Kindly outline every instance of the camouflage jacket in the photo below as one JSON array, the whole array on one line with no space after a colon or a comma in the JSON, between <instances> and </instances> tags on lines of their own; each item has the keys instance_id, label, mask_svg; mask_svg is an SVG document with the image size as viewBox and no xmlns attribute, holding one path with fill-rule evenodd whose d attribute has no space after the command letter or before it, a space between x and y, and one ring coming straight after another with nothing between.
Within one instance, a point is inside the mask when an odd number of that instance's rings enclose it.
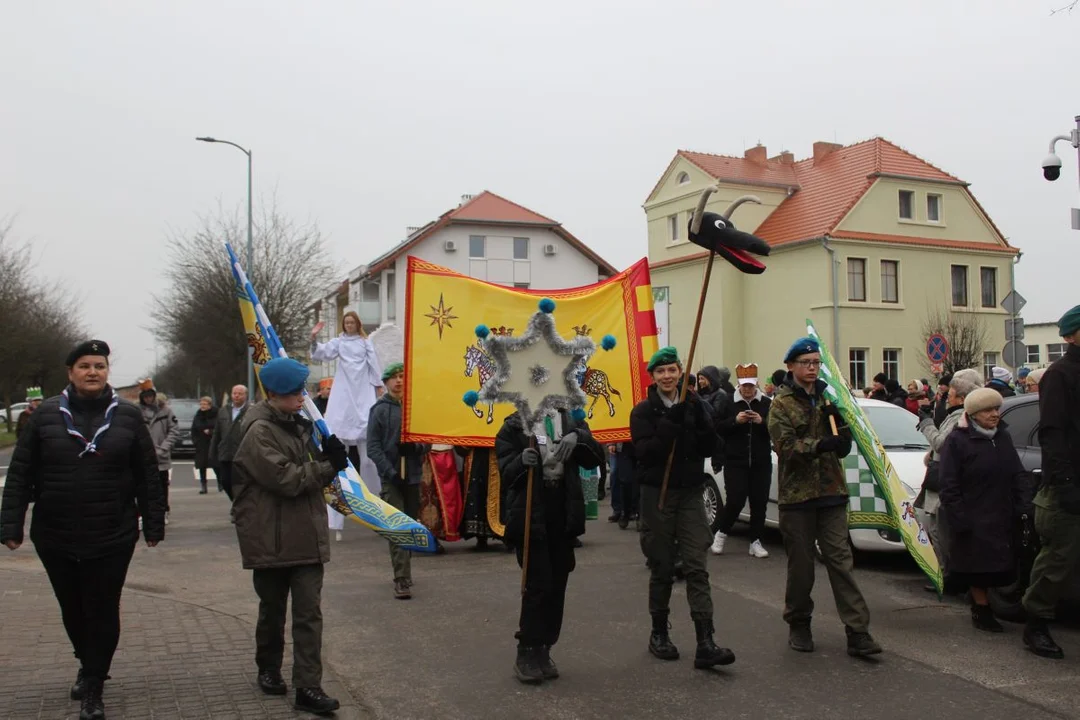
<instances>
[{"instance_id":1,"label":"camouflage jacket","mask_svg":"<svg viewBox=\"0 0 1080 720\"><path fill-rule=\"evenodd\" d=\"M827 386L824 381L818 380L815 395L811 397L804 389L792 385L790 379L778 389L768 416L768 428L778 459L778 505L783 506L794 505L824 498L848 498L848 491L842 460L851 450L850 431L845 427L840 431L847 441L846 449L839 453L818 453L816 448L819 441L831 433L829 422L820 401Z\"/></svg>"}]
</instances>

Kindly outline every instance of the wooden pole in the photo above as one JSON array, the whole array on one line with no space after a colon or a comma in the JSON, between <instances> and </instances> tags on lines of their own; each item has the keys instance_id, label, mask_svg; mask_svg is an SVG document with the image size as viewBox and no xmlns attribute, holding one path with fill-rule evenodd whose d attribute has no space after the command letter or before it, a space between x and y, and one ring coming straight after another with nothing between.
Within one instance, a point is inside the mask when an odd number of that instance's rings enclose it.
<instances>
[{"instance_id":1,"label":"wooden pole","mask_svg":"<svg viewBox=\"0 0 1080 720\"><path fill-rule=\"evenodd\" d=\"M526 511L524 530L523 556L522 563L520 590L522 597L526 592L527 576L530 554L530 547L532 516L535 466L530 466L527 473L527 488ZM535 438L530 435L529 449L535 449Z\"/></svg>"}]
</instances>

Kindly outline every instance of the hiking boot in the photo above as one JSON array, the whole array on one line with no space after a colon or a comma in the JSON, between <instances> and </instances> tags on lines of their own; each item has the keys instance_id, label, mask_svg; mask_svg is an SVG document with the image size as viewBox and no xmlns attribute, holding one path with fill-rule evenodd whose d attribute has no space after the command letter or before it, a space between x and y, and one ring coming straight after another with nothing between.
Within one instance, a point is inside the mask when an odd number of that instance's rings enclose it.
<instances>
[{"instance_id":1,"label":"hiking boot","mask_svg":"<svg viewBox=\"0 0 1080 720\"><path fill-rule=\"evenodd\" d=\"M989 605L980 605L976 604L971 606L971 617L973 626L979 630L995 633L1000 633L1004 631L1003 626L997 621L991 608Z\"/></svg>"},{"instance_id":2,"label":"hiking boot","mask_svg":"<svg viewBox=\"0 0 1080 720\"><path fill-rule=\"evenodd\" d=\"M722 532L717 531L710 549L713 555L719 555L723 554L727 535Z\"/></svg>"},{"instance_id":3,"label":"hiking boot","mask_svg":"<svg viewBox=\"0 0 1080 720\"><path fill-rule=\"evenodd\" d=\"M401 600L410 599L412 598L409 581L403 578L394 579L394 586L393 590L395 598Z\"/></svg>"},{"instance_id":4,"label":"hiking boot","mask_svg":"<svg viewBox=\"0 0 1080 720\"><path fill-rule=\"evenodd\" d=\"M619 522L623 514L619 512L613 512L613 514L606 520L610 523L615 523Z\"/></svg>"},{"instance_id":5,"label":"hiking boot","mask_svg":"<svg viewBox=\"0 0 1080 720\"><path fill-rule=\"evenodd\" d=\"M620 529L624 530L628 528L630 520L628 514L621 514L617 522Z\"/></svg>"},{"instance_id":6,"label":"hiking boot","mask_svg":"<svg viewBox=\"0 0 1080 720\"><path fill-rule=\"evenodd\" d=\"M298 688L296 691L294 705L295 709L302 710L318 714L325 714L332 713L340 708L339 701L326 695L321 687L311 687L309 688Z\"/></svg>"},{"instance_id":7,"label":"hiking boot","mask_svg":"<svg viewBox=\"0 0 1080 720\"><path fill-rule=\"evenodd\" d=\"M264 694L273 695L287 695L287 686L281 675L280 670L274 669L264 669L259 672L257 678L257 683Z\"/></svg>"},{"instance_id":8,"label":"hiking boot","mask_svg":"<svg viewBox=\"0 0 1080 720\"><path fill-rule=\"evenodd\" d=\"M542 646L538 651L538 665L545 680L559 678L559 673L558 668L550 656L550 646Z\"/></svg>"},{"instance_id":9,"label":"hiking boot","mask_svg":"<svg viewBox=\"0 0 1080 720\"><path fill-rule=\"evenodd\" d=\"M789 645L794 651L809 653L814 651L814 644L810 623L791 624L789 631Z\"/></svg>"},{"instance_id":10,"label":"hiking boot","mask_svg":"<svg viewBox=\"0 0 1080 720\"><path fill-rule=\"evenodd\" d=\"M763 546L759 540L755 540L749 547L749 555L753 557L761 559L768 558L770 554Z\"/></svg>"},{"instance_id":11,"label":"hiking boot","mask_svg":"<svg viewBox=\"0 0 1080 720\"><path fill-rule=\"evenodd\" d=\"M650 653L661 660L677 660L680 652L670 639L669 630L668 613L652 615L653 627L650 637L648 648Z\"/></svg>"},{"instance_id":12,"label":"hiking boot","mask_svg":"<svg viewBox=\"0 0 1080 720\"><path fill-rule=\"evenodd\" d=\"M882 647L877 643L873 639L868 632L856 632L847 627L847 652L849 656L858 657L865 657L882 653Z\"/></svg>"},{"instance_id":13,"label":"hiking boot","mask_svg":"<svg viewBox=\"0 0 1080 720\"><path fill-rule=\"evenodd\" d=\"M730 649L718 647L713 640L714 628L712 619L706 620L695 620L695 626L697 642L694 665L696 669L704 669L716 666L731 665L735 660L735 655Z\"/></svg>"},{"instance_id":14,"label":"hiking boot","mask_svg":"<svg viewBox=\"0 0 1080 720\"><path fill-rule=\"evenodd\" d=\"M104 704L102 699L103 691L103 679L87 677L85 680L85 688L81 702L79 720L105 720Z\"/></svg>"},{"instance_id":15,"label":"hiking boot","mask_svg":"<svg viewBox=\"0 0 1080 720\"><path fill-rule=\"evenodd\" d=\"M86 688L86 680L83 669L79 668L76 679L70 690L70 699L74 701L81 701L84 695Z\"/></svg>"},{"instance_id":16,"label":"hiking boot","mask_svg":"<svg viewBox=\"0 0 1080 720\"><path fill-rule=\"evenodd\" d=\"M1062 649L1053 639L1049 632L1046 621L1038 618L1031 618L1026 624L1023 635L1023 642L1028 649L1038 656L1053 659L1064 659L1064 653Z\"/></svg>"},{"instance_id":17,"label":"hiking boot","mask_svg":"<svg viewBox=\"0 0 1080 720\"><path fill-rule=\"evenodd\" d=\"M542 682L544 678L538 659L538 650L535 648L518 646L517 655L514 666L514 671L515 675L520 682L528 684L536 684Z\"/></svg>"}]
</instances>

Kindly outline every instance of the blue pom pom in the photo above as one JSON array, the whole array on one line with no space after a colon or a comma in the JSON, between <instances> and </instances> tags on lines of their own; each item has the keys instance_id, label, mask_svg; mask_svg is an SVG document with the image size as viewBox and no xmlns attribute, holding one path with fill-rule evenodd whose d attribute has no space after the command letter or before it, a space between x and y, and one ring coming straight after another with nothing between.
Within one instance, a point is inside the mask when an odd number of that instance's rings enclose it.
<instances>
[{"instance_id":1,"label":"blue pom pom","mask_svg":"<svg viewBox=\"0 0 1080 720\"><path fill-rule=\"evenodd\" d=\"M606 351L610 351L616 346L617 342L615 336L608 334L602 337L601 343L602 349Z\"/></svg>"},{"instance_id":2,"label":"blue pom pom","mask_svg":"<svg viewBox=\"0 0 1080 720\"><path fill-rule=\"evenodd\" d=\"M463 401L466 405L470 407L474 407L479 401L479 395L477 391L470 390L465 393L463 397Z\"/></svg>"},{"instance_id":3,"label":"blue pom pom","mask_svg":"<svg viewBox=\"0 0 1080 720\"><path fill-rule=\"evenodd\" d=\"M578 422L582 422L586 419L586 415L585 411L581 408L577 408L572 411L571 415L574 420Z\"/></svg>"},{"instance_id":4,"label":"blue pom pom","mask_svg":"<svg viewBox=\"0 0 1080 720\"><path fill-rule=\"evenodd\" d=\"M556 305L552 299L548 298L543 298L539 303L539 307L540 311L546 314L550 314L554 312Z\"/></svg>"},{"instance_id":5,"label":"blue pom pom","mask_svg":"<svg viewBox=\"0 0 1080 720\"><path fill-rule=\"evenodd\" d=\"M476 336L481 339L485 339L490 333L490 329L485 324L481 324L476 326L475 331L474 330Z\"/></svg>"}]
</instances>

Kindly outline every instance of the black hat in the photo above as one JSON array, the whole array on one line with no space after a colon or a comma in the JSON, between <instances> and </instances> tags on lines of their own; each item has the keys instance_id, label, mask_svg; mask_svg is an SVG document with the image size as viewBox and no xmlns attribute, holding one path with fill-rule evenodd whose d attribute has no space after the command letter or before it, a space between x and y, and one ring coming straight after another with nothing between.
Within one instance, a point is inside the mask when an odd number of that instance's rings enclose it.
<instances>
[{"instance_id":1,"label":"black hat","mask_svg":"<svg viewBox=\"0 0 1080 720\"><path fill-rule=\"evenodd\" d=\"M783 384L786 377L787 371L784 369L777 369L772 373L771 380L773 385L778 387Z\"/></svg>"},{"instance_id":2,"label":"black hat","mask_svg":"<svg viewBox=\"0 0 1080 720\"><path fill-rule=\"evenodd\" d=\"M100 340L87 340L76 346L68 355L65 362L67 367L72 367L81 357L89 355L96 356L109 357L110 351L108 344Z\"/></svg>"}]
</instances>

